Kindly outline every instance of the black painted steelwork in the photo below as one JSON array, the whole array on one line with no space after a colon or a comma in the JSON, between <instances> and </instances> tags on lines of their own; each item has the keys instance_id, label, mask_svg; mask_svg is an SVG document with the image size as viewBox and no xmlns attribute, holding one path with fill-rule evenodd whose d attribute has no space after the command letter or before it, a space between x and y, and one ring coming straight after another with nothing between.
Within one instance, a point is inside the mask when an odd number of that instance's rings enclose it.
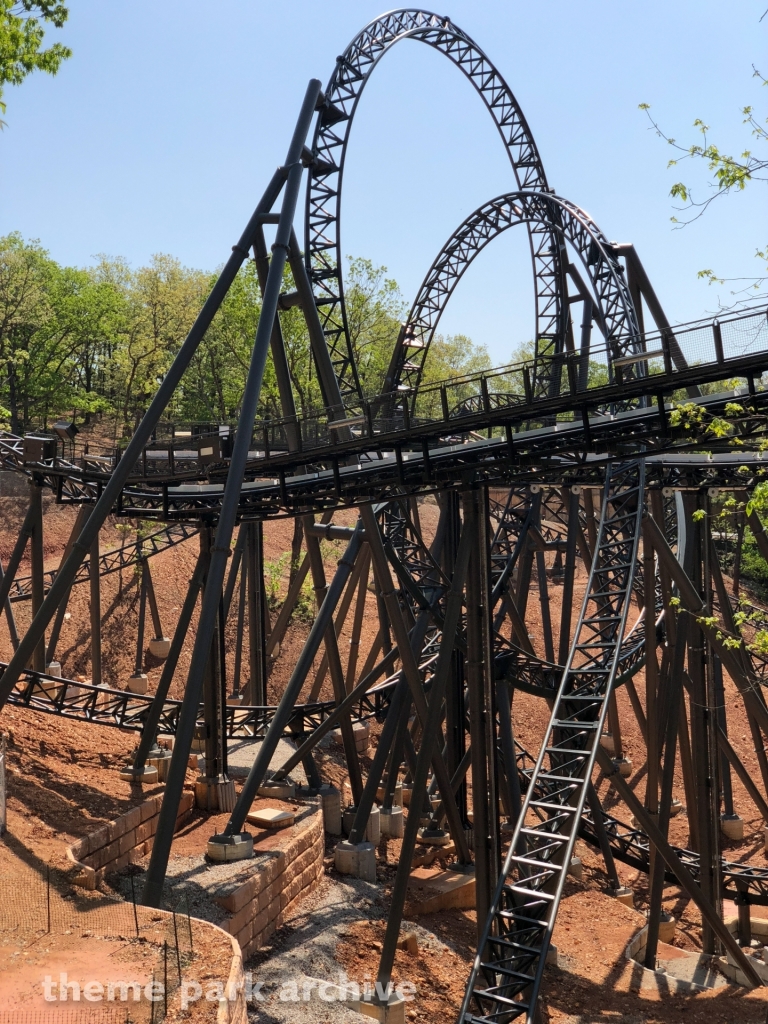
<instances>
[{"instance_id":1,"label":"black painted steelwork","mask_svg":"<svg viewBox=\"0 0 768 1024\"><path fill-rule=\"evenodd\" d=\"M544 167L526 121L511 90L485 53L447 17L416 9L393 11L374 20L352 41L341 56L326 88L324 104L315 131L305 216L307 266L342 397L359 401L362 396L346 320L342 282L340 236L340 203L345 159L350 130L360 96L377 63L395 43L407 39L422 42L444 54L462 71L479 93L499 131L520 189L547 189ZM562 346L562 311L559 283L562 272L559 249L547 225L538 224L529 228L537 305L536 335L545 361ZM401 364L415 347L402 335L398 342ZM548 382L543 374L536 374L537 391L546 389Z\"/></svg>"},{"instance_id":2,"label":"black painted steelwork","mask_svg":"<svg viewBox=\"0 0 768 1024\"><path fill-rule=\"evenodd\" d=\"M753 980L717 915L719 892L768 903L768 872L723 861L707 836L718 829L718 794L706 788L724 755L762 815L768 813L768 715L762 690L768 681L768 659L744 647L734 654L736 602L726 591L717 549L706 527L684 571L672 550L690 548L674 494L703 509L720 487L745 498L762 478L768 394L756 384L768 366L768 320L763 306L672 329L633 246L611 244L583 210L552 193L524 118L507 86L482 51L446 17L413 10L390 12L369 25L340 57L325 94L311 82L286 164L277 172L141 425L125 451L81 452L76 442L0 436L0 465L30 478L33 500L0 590L16 652L0 680L0 702L143 732L134 768L140 770L159 730L177 735L145 896L158 902L192 733L205 724L211 773L225 780L227 735L265 739L223 838L238 833L281 734L300 746L276 777L303 761L311 782L319 783L311 752L332 727L340 725L357 809L351 839L360 840L380 781L389 809L403 758L415 787L378 975L388 986L421 815L434 836L447 824L463 869L471 863L466 776L471 764L480 948L462 1013L466 1021L533 1021L546 950L575 836L598 845L615 883L614 858L651 872L651 917L658 914L665 879L681 883L702 908L710 946L718 935ZM435 259L393 350L383 394L362 395L347 328L341 272L340 197L347 141L360 94L380 57L403 38L422 41L448 56L477 88L502 135L518 188L485 204L460 225ZM47 675L72 585L91 579L94 673L97 677L99 574L122 568L199 530L208 540L205 569L194 573L156 694L145 698ZM530 232L537 310L535 355L529 361L425 387L422 376L431 340L452 291L476 255L501 232L520 223ZM263 294L262 313L239 428L198 425L187 438L156 431L160 415L240 265L252 249ZM635 830L601 811L593 762L616 772L598 741L606 720L617 759L623 752L616 690L623 685L654 764ZM262 520L301 515L307 552L271 633L264 596ZM266 706L266 676L310 567L318 606L316 622L278 708ZM297 306L305 317L324 407L297 418L277 311ZM755 743L763 789L751 778L728 739L726 724L698 709L714 702L721 664L736 684ZM39 508L44 486L62 502L85 505L57 574L43 573ZM535 765L516 749L512 698L517 689L554 702L553 716ZM167 524L133 551L98 553L98 530L109 512ZM237 609L235 695L239 697L247 607L250 705L226 705L220 638L230 606ZM677 743L689 807L692 851L669 846L667 832ZM169 687L204 579L206 588L184 702L169 700ZM284 416L254 423L267 348L274 359ZM361 771L349 717L385 721L366 782ZM374 589L380 629L361 666L358 651L368 586ZM309 169L304 262L292 226L302 169ZM347 553L327 584L319 540L347 540ZM35 618L24 638L16 638L10 601L31 596ZM686 645L669 610L674 587L697 624ZM500 840L499 801L514 833L496 893ZM419 500L436 495L438 522L428 543L421 528ZM579 567L591 573L578 627L570 624ZM337 641L353 602L352 651L344 672ZM754 512L742 513L740 547L746 520L767 559L768 538ZM356 527L329 522L340 507L360 507ZM33 578L16 578L28 539L33 539ZM712 436L706 423L727 414L732 435ZM284 263L290 263L297 291L280 295ZM636 564L639 527L646 499L644 560ZM141 592L160 627L147 570ZM660 717L671 700L677 707L660 742ZM696 703L690 731L680 681ZM633 592L642 610L630 627L627 607ZM561 615L550 612L554 587L562 587ZM263 225L278 225L270 258ZM237 520L242 526L227 574L231 536ZM647 665L645 705L634 681ZM637 800L618 777L614 784L633 808ZM329 673L335 699L317 699ZM317 109L312 150L302 145ZM643 302L657 329L645 330ZM571 310L582 311L578 338ZM596 516L595 490L605 495ZM673 399L688 393L684 411Z\"/></svg>"},{"instance_id":3,"label":"black painted steelwork","mask_svg":"<svg viewBox=\"0 0 768 1024\"><path fill-rule=\"evenodd\" d=\"M532 1018L538 989L591 775L599 739L618 665L619 644L626 623L643 508L644 468L642 462L614 469L608 479L596 549L584 603L549 724L509 848L462 1007L462 1018L468 1021L511 1021L521 1017ZM535 795L540 778L547 795ZM538 822L529 821L529 811L538 816Z\"/></svg>"}]
</instances>

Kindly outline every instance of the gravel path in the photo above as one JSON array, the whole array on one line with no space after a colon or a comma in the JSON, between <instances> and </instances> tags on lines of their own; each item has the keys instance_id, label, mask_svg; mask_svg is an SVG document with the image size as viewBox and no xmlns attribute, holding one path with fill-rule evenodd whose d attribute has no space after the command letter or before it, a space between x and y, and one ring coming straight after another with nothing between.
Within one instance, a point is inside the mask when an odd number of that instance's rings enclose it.
<instances>
[{"instance_id":1,"label":"gravel path","mask_svg":"<svg viewBox=\"0 0 768 1024\"><path fill-rule=\"evenodd\" d=\"M258 952L245 965L245 970L251 972L254 984L262 982L263 1001L251 1003L249 1020L261 1024L318 1024L332 1021L336 1024L361 1024L366 1018L336 1002L326 1002L320 999L312 982L327 981L338 984L340 980L340 965L334 958L334 952L339 938L350 924L362 918L383 917L379 904L380 887L355 879L325 879L317 890L302 901L298 914L276 935L272 945Z\"/></svg>"},{"instance_id":2,"label":"gravel path","mask_svg":"<svg viewBox=\"0 0 768 1024\"><path fill-rule=\"evenodd\" d=\"M316 986L318 982L343 983L340 963L333 957L337 944L349 931L351 925L361 920L379 920L387 918L380 885L346 877L326 877L320 887L302 902L296 916L275 936L272 944L257 953L246 962L245 970L251 973L253 985L260 983L263 1001L251 1002L249 1021L260 1024L360 1024L372 1020L335 1001L331 1003L320 998ZM415 923L403 921L403 927L416 935L421 950L443 951L447 948L434 933Z\"/></svg>"}]
</instances>

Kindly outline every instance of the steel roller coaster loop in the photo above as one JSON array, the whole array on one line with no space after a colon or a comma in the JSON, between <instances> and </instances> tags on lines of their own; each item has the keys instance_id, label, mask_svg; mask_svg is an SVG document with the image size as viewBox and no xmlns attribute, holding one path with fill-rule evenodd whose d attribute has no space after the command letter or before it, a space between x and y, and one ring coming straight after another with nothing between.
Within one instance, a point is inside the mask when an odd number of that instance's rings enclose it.
<instances>
[{"instance_id":1,"label":"steel roller coaster loop","mask_svg":"<svg viewBox=\"0 0 768 1024\"><path fill-rule=\"evenodd\" d=\"M357 369L349 335L343 294L341 236L341 197L346 154L353 119L364 88L379 61L392 46L406 38L422 42L444 54L464 73L482 98L504 143L519 189L549 189L541 158L523 113L503 77L476 43L446 17L416 9L394 10L374 20L359 33L340 57L325 90L325 101L316 124L306 197L305 259L343 401L351 403L362 398ZM547 224L530 222L529 230L536 296L536 330L542 361L534 376L534 393L545 393L549 387L549 361L563 346L563 309L561 303L562 270L558 242ZM397 358L404 363L415 349L401 336Z\"/></svg>"},{"instance_id":2,"label":"steel roller coaster loop","mask_svg":"<svg viewBox=\"0 0 768 1024\"><path fill-rule=\"evenodd\" d=\"M554 390L560 387L563 362L567 355L577 358L575 390L584 390L589 367L591 322L594 318L609 351L608 372L613 375L612 359L626 356L643 345L638 319L622 266L603 234L587 213L569 201L548 192L522 191L499 196L474 211L449 238L427 273L408 316L403 332L403 344L396 347L384 386L384 393L408 392L411 402L411 412L415 415L418 392L430 346L444 309L465 272L487 245L505 231L519 224L544 226L557 239L561 266L576 281L576 297L589 305L578 353L575 348L572 329L568 322L565 329L570 349L551 357L552 366L548 374ZM569 263L565 247L566 241L574 247L592 287L588 289L576 268ZM561 299L569 299L566 282ZM539 353L541 367L547 354ZM570 303L562 301L566 311Z\"/></svg>"},{"instance_id":3,"label":"steel roller coaster loop","mask_svg":"<svg viewBox=\"0 0 768 1024\"><path fill-rule=\"evenodd\" d=\"M711 881L719 869L728 892L745 885L755 903L768 900L767 872L722 861L717 844L700 827L692 850L672 848L650 819L634 830L601 811L591 780L605 722L620 735L614 690L624 683L646 743L658 721L645 717L632 680L642 665L655 665L659 691L670 702L682 684L669 668L676 626L667 613L673 580L693 614L708 622L706 603L671 549L683 547L707 589L711 573L725 627L735 608L725 590L708 526L679 530L681 512L662 487L683 492L687 511L706 511L717 485L747 491L761 478L760 451L700 453L700 437L683 440L691 456L664 453L683 437L670 426L669 396L686 386L698 418L721 416L736 397L728 378L743 375L748 383L737 437L759 447L766 433L765 396L754 383L768 365L765 310L671 330L632 247L612 245L583 209L551 192L528 126L507 84L483 52L450 19L419 10L397 10L368 24L339 58L325 92L311 81L285 165L277 171L124 456L95 463L62 458L26 463L23 438L0 438L0 462L31 477L38 491L48 485L60 500L97 505L45 595L42 564L34 579L33 622L0 678L0 701L127 729L145 726L142 744L161 726L177 738L143 899L155 906L162 888L189 752L202 710L212 767L229 735L257 735L265 740L222 839L240 834L250 797L266 778L270 757L284 731L302 742L281 772L305 759L330 728L340 724L356 805L352 835L361 836L380 782L390 798L404 759L420 786L431 827L447 820L461 862L468 865L466 776L470 768L480 945L461 1014L465 1022L532 1022L548 944L577 834L601 847L607 868L611 856L649 871L659 893L650 845L666 859L666 876L699 886L708 927L720 928ZM344 307L340 233L342 181L351 126L364 86L384 53L404 38L423 42L447 56L473 83L502 136L518 187L480 207L451 235L428 271L405 326L394 345L383 395L375 403L362 395ZM63 610L107 514L197 522L204 543L185 603L193 609L205 565L207 577L184 701L169 700L167 687L144 699L28 669L48 623ZM243 538L238 646L247 599L250 649L257 652L259 612L253 592L261 520L297 513L305 517L307 554L301 568L323 601L278 707L266 706L266 669L252 660L252 677L262 677L249 706L223 707L211 669L232 529L239 520ZM534 360L462 381L449 403L446 383L424 387L424 362L446 304L471 262L500 232L524 223L530 240L537 306ZM264 306L233 454L207 465L194 458L176 475L173 450L149 449L157 421L249 250L261 261ZM282 412L294 431L277 451L253 432L267 347L280 356L279 310L298 304L304 312L323 389L326 429L296 417L290 389ZM766 666L757 655L733 654L705 638L744 700L766 789L768 717L760 688ZM380 630L359 673L342 671L337 640L352 601L358 635L372 568ZM519 751L510 713L515 689L548 698L554 708L536 762ZM379 968L380 982L389 981L420 818L415 813L406 831ZM386 720L364 789L352 731L351 716ZM703 750L717 741L692 720L704 703L691 700L691 735L704 736L684 769L687 787L708 777ZM318 540L334 532L349 543L327 587ZM303 165L308 169L303 265L292 225ZM416 497L437 494L436 528L426 541ZM500 876L499 800L515 828ZM577 560L589 574L580 614L572 627ZM330 512L345 505L362 508L355 528L330 523ZM304 703L297 702L322 644L326 652ZM290 301L280 293L286 259L298 284ZM550 613L552 587L563 585L559 630ZM262 233L278 222L278 242L269 261ZM0 596L22 595L28 584L8 578ZM581 337L576 339L570 309L582 303ZM179 650L190 625L180 617L173 643ZM761 813L768 805L754 783L746 788ZM656 538L638 565L640 532ZM226 578L227 608L239 577L235 568ZM642 299L659 332L644 332ZM691 687L705 679L687 654ZM334 701L317 696L330 673ZM589 380L596 359L609 383ZM723 390L701 397L698 386L717 382ZM707 828L717 834L717 809L708 808ZM159 532L157 546L173 543L177 534ZM642 610L628 629L632 596ZM480 539L468 554L469 523ZM759 519L751 528L768 553ZM442 414L422 410L438 396ZM311 150L303 145L317 112ZM655 659L658 645L667 648L661 670ZM322 524L313 522L312 509L328 513ZM676 757L667 744L664 773Z\"/></svg>"}]
</instances>

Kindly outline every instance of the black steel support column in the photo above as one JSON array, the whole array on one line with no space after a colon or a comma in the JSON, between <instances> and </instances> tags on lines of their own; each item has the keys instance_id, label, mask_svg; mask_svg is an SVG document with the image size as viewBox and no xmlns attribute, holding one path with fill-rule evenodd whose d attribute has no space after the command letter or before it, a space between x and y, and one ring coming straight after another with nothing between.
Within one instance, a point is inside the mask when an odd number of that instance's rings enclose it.
<instances>
[{"instance_id":1,"label":"black steel support column","mask_svg":"<svg viewBox=\"0 0 768 1024\"><path fill-rule=\"evenodd\" d=\"M101 633L101 601L100 578L100 555L99 534L97 531L91 546L89 558L90 612L91 650L91 668L92 684L102 686L102 656Z\"/></svg>"},{"instance_id":2,"label":"black steel support column","mask_svg":"<svg viewBox=\"0 0 768 1024\"><path fill-rule=\"evenodd\" d=\"M308 87L286 160L285 189L261 312L243 396L240 418L241 429L236 432L234 446L221 504L216 537L198 624L197 633L164 796L142 898L145 904L155 907L159 904L179 806L206 666L216 623L227 561L231 554L230 541L235 523L243 478L248 456L274 320L281 290L288 245L302 174L301 155L321 90L321 82L313 79ZM168 394L157 411L158 418L168 399ZM247 241L246 252L253 243L253 231ZM0 698L5 686L4 678L0 686ZM265 739L261 752L269 748ZM161 385L158 397L164 392Z\"/></svg>"},{"instance_id":3,"label":"black steel support column","mask_svg":"<svg viewBox=\"0 0 768 1024\"><path fill-rule=\"evenodd\" d=\"M303 685L328 627L333 625L333 614L352 570L362 541L362 527L355 532L332 580L322 605L317 614L308 636L247 779L225 829L225 835L234 835L241 830L246 816L259 787L263 782L282 733L291 717Z\"/></svg>"},{"instance_id":4,"label":"black steel support column","mask_svg":"<svg viewBox=\"0 0 768 1024\"><path fill-rule=\"evenodd\" d=\"M250 682L246 692L246 701L249 705L266 706L266 649L264 633L264 618L262 604L265 599L263 583L263 536L262 523L248 523L246 545L249 657Z\"/></svg>"},{"instance_id":5,"label":"black steel support column","mask_svg":"<svg viewBox=\"0 0 768 1024\"><path fill-rule=\"evenodd\" d=\"M464 755L466 748L465 720L466 716L465 699L465 654L457 647L453 647L451 673L446 694L446 738L447 742L446 765L449 772L453 777ZM448 490L439 495L439 502L446 522L441 561L442 567L447 576L453 571L461 530L458 493ZM462 780L456 792L456 802L463 822L468 825L467 812L467 784Z\"/></svg>"},{"instance_id":6,"label":"black steel support column","mask_svg":"<svg viewBox=\"0 0 768 1024\"><path fill-rule=\"evenodd\" d=\"M378 991L382 994L388 992L406 898L414 851L418 835L422 795L426 790L429 768L435 756L446 688L451 669L451 651L460 622L464 581L467 575L472 546L476 538L465 517L462 535L457 554L450 590L446 599L444 628L435 672L430 689L429 702L423 721L421 744L416 760L411 801L405 827L397 873L393 884L386 930L377 977ZM450 782L442 790L443 803L448 807L452 801ZM367 524L366 533L371 534Z\"/></svg>"},{"instance_id":7,"label":"black steel support column","mask_svg":"<svg viewBox=\"0 0 768 1024\"><path fill-rule=\"evenodd\" d=\"M475 538L467 575L466 641L467 645L466 671L470 728L472 783L472 801L478 942L482 939L491 903L496 874L491 833L491 820L497 818L497 808L493 796L491 757L494 753L488 747L485 673L484 617L488 611L483 604L483 570L486 564L483 554L486 536L482 524L479 495L477 491L463 491L461 497L464 527Z\"/></svg>"},{"instance_id":8,"label":"black steel support column","mask_svg":"<svg viewBox=\"0 0 768 1024\"><path fill-rule=\"evenodd\" d=\"M32 515L32 526L30 538L32 610L33 619L38 613L44 601L44 572L42 487L31 480L29 489L30 501L30 511ZM46 667L45 662L45 637L43 633L36 644L32 653L32 667L35 671L44 672Z\"/></svg>"},{"instance_id":9,"label":"black steel support column","mask_svg":"<svg viewBox=\"0 0 768 1024\"><path fill-rule=\"evenodd\" d=\"M184 642L186 638L199 593L203 586L207 567L207 556L201 553L191 578L168 655L165 661L150 708L144 723L140 741L134 761L134 768L138 770L144 767L151 748L155 740L162 717L163 708Z\"/></svg>"}]
</instances>

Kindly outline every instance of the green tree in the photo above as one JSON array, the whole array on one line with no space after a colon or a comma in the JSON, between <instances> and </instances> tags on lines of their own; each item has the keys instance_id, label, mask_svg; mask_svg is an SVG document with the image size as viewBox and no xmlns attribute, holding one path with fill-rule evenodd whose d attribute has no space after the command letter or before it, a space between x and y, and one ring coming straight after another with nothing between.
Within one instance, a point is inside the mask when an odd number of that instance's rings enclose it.
<instances>
[{"instance_id":1,"label":"green tree","mask_svg":"<svg viewBox=\"0 0 768 1024\"><path fill-rule=\"evenodd\" d=\"M115 393L119 398L119 412L123 433L135 426L144 412L206 297L210 275L183 267L175 257L161 254L153 256L150 265L126 275L127 303L118 331L119 337L111 363L111 376ZM176 412L176 402L170 411Z\"/></svg>"},{"instance_id":2,"label":"green tree","mask_svg":"<svg viewBox=\"0 0 768 1024\"><path fill-rule=\"evenodd\" d=\"M42 48L45 31L43 23L49 23L60 29L68 18L68 9L57 0L0 0L0 111L4 113L7 107L2 99L5 84L20 85L28 74L37 69L55 75L63 61L71 56L71 50L58 42L46 49Z\"/></svg>"},{"instance_id":3,"label":"green tree","mask_svg":"<svg viewBox=\"0 0 768 1024\"><path fill-rule=\"evenodd\" d=\"M344 292L350 341L358 369L362 390L369 395L377 395L380 391L407 307L396 281L387 277L387 268L364 258L349 256L347 260Z\"/></svg>"},{"instance_id":4,"label":"green tree","mask_svg":"<svg viewBox=\"0 0 768 1024\"><path fill-rule=\"evenodd\" d=\"M20 433L29 417L29 395L27 385L32 376L30 363L37 337L50 321L52 312L45 286L48 256L37 241L26 243L18 232L0 239L0 377L3 401L0 411L0 415L14 433Z\"/></svg>"}]
</instances>

